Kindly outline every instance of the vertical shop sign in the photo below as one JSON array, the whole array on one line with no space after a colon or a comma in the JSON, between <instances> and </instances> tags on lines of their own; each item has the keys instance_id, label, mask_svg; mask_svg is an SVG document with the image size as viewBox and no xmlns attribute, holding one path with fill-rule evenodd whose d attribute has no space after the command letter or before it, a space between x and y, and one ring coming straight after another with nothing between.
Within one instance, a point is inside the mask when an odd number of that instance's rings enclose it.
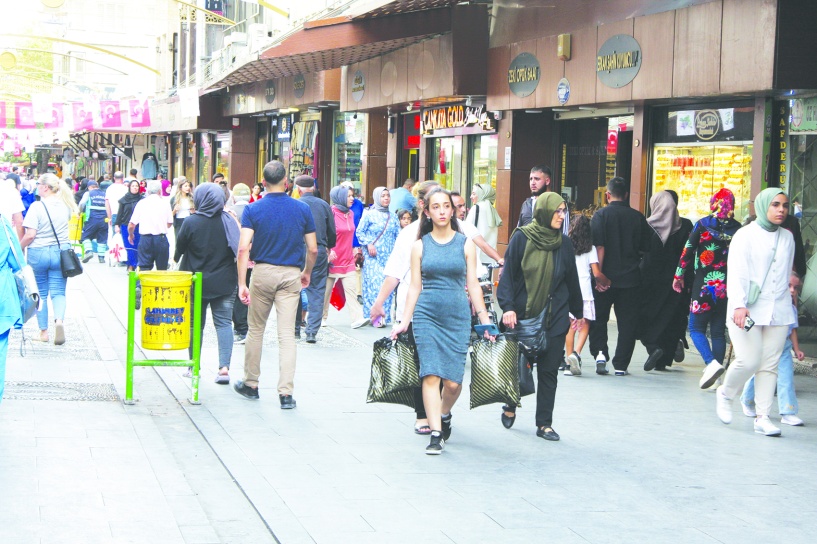
<instances>
[{"instance_id":1,"label":"vertical shop sign","mask_svg":"<svg viewBox=\"0 0 817 544\"><path fill-rule=\"evenodd\" d=\"M777 114L778 119L776 128L777 132L776 136L778 140L776 162L778 163L777 168L777 183L780 188L787 188L786 184L788 177L788 163L787 165L788 153L789 122L788 124L789 113L788 102L779 102Z\"/></svg>"}]
</instances>

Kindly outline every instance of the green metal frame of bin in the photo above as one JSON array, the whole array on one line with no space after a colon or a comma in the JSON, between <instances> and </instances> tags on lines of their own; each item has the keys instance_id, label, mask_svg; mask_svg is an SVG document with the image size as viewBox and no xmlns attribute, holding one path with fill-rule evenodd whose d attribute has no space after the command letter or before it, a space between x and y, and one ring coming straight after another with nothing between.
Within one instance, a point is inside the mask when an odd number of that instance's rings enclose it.
<instances>
[{"instance_id":1,"label":"green metal frame of bin","mask_svg":"<svg viewBox=\"0 0 817 544\"><path fill-rule=\"evenodd\" d=\"M135 403L133 399L133 370L135 366L159 366L192 367L192 388L190 400L191 404L200 404L199 395L201 340L201 294L202 276L201 272L193 273L191 287L193 294L193 327L192 334L193 360L134 360L135 342L136 286L139 273L130 271L129 276L128 325L127 339L125 404L131 405Z\"/></svg>"}]
</instances>

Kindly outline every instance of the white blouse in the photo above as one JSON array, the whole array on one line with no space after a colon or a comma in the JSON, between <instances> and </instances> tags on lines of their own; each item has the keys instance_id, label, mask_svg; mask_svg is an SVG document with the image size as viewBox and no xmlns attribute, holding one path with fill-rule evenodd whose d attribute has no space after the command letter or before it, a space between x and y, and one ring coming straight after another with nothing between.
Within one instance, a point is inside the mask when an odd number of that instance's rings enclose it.
<instances>
[{"instance_id":1,"label":"white blouse","mask_svg":"<svg viewBox=\"0 0 817 544\"><path fill-rule=\"evenodd\" d=\"M727 281L727 321L732 319L736 308L747 307L751 318L758 325L784 326L794 323L795 319L789 287L789 278L793 268L794 250L794 242L792 234L782 227L774 232L767 231L754 222L737 231L730 244L727 264L728 268ZM748 307L746 302L750 280L763 287L756 303ZM773 250L777 242L777 251Z\"/></svg>"}]
</instances>

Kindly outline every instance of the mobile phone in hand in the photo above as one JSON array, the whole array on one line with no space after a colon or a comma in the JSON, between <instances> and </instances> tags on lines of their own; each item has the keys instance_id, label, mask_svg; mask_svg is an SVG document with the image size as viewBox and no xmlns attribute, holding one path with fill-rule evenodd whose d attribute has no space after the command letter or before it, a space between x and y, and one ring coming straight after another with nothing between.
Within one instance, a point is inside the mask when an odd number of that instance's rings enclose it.
<instances>
[{"instance_id":1,"label":"mobile phone in hand","mask_svg":"<svg viewBox=\"0 0 817 544\"><path fill-rule=\"evenodd\" d=\"M744 327L743 327L746 332L750 331L751 329L755 324L755 322L748 316L746 316L744 324Z\"/></svg>"},{"instance_id":2,"label":"mobile phone in hand","mask_svg":"<svg viewBox=\"0 0 817 544\"><path fill-rule=\"evenodd\" d=\"M474 326L474 329L478 336L483 337L486 330L490 336L496 336L500 334L498 327L493 322L488 324L479 324Z\"/></svg>"}]
</instances>

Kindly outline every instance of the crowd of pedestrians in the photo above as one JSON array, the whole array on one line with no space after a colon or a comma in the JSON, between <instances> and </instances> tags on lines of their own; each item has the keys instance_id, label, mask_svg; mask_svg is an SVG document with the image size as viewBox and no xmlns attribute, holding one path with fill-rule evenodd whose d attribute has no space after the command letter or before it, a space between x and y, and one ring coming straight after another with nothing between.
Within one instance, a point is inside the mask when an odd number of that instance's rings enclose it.
<instances>
[{"instance_id":1,"label":"crowd of pedestrians","mask_svg":"<svg viewBox=\"0 0 817 544\"><path fill-rule=\"evenodd\" d=\"M49 342L52 324L55 345L65 343L65 279L60 270L60 251L70 247L68 231L72 216L84 211L83 262L106 261L112 237L121 236L128 270L166 270L176 263L180 270L203 273L202 311L211 310L218 343L217 383L229 384L233 343L245 344L244 375L232 385L242 396L257 400L263 337L271 310L275 307L279 353L278 393L281 409L295 409L294 383L300 328L305 328L306 342L314 344L331 308L348 308L352 328L392 326L391 336L411 332L417 347L421 385L414 391L415 433L429 436L428 454L441 454L452 433L452 410L461 392L472 322L491 324L492 307L486 307L478 278L488 264L502 267L495 295L503 331L521 332L533 322L540 322L545 347L527 354L536 369L536 435L552 442L560 439L552 421L559 373L582 376L582 352L587 340L596 375L627 376L637 340L647 348L644 371L664 371L683 358L687 330L705 365L699 384L703 390L723 381L716 393L716 415L725 423L732 421L731 401L739 396L744 415L755 417L755 431L772 437L781 434L769 417L776 389L782 424L801 425L793 382L793 356L803 359L797 336L797 299L805 267L800 231L783 190L765 189L754 200L756 219L743 227L734 219L735 196L724 188L711 197L711 213L694 224L678 214L678 195L660 190L650 198L648 218L629 206L628 181L617 177L606 184L606 205L593 212L573 210L551 187L551 170L541 164L530 169L530 198L525 199L503 257L496 249L502 219L494 205L496 191L487 183L473 186L470 210L461 194L444 190L435 181L406 181L398 188L375 187L368 210L349 183L332 187L327 201L319 197L316 180L304 174L289 182L283 163L272 161L263 169L263 184L229 186L223 174L195 187L189 180L140 180L117 171L109 178L77 180L74 187L50 173L38 177L35 202L24 208L19 190L9 200L2 186L0 220L8 235L0 245L0 289L9 290L6 274L24 265L13 256L16 243L25 252L44 302L37 313L40 341ZM0 317L0 354L4 362L8 331L20 318L4 305ZM608 349L607 325L614 309L619 333L614 354ZM513 426L518 406L506 403L499 416L506 429ZM726 346L730 340L736 357L727 369Z\"/></svg>"}]
</instances>

